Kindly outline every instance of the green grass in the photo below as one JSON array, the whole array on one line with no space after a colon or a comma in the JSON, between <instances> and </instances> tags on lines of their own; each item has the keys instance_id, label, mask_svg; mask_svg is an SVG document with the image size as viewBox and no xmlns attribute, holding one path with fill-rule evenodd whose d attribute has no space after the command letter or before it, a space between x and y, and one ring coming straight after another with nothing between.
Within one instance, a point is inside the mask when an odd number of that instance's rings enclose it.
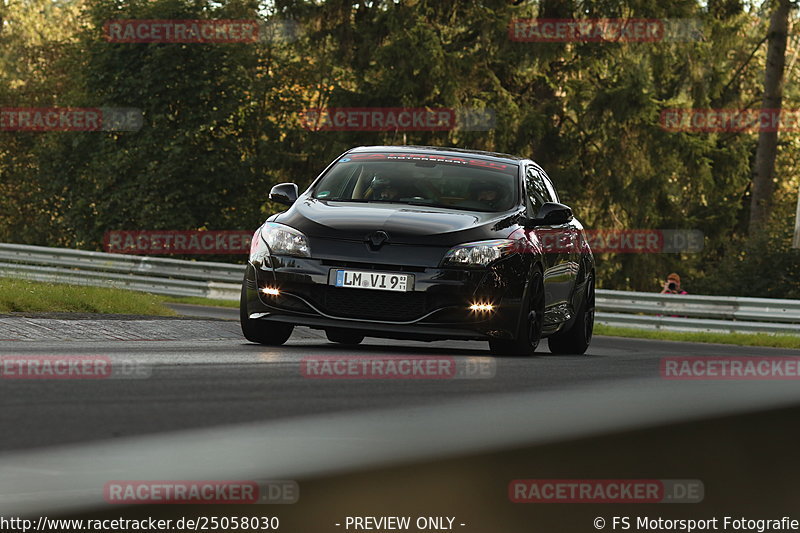
<instances>
[{"instance_id":1,"label":"green grass","mask_svg":"<svg viewBox=\"0 0 800 533\"><path fill-rule=\"evenodd\" d=\"M179 297L163 296L161 301L172 303L178 303L198 305L234 308L239 308L239 301L218 300L199 297Z\"/></svg>"},{"instance_id":2,"label":"green grass","mask_svg":"<svg viewBox=\"0 0 800 533\"><path fill-rule=\"evenodd\" d=\"M110 288L48 283L8 278L0 278L0 312L69 312L174 316L175 312L163 305L164 297L141 292Z\"/></svg>"},{"instance_id":3,"label":"green grass","mask_svg":"<svg viewBox=\"0 0 800 533\"><path fill-rule=\"evenodd\" d=\"M689 342L728 344L743 346L755 346L800 349L800 336L786 335L775 335L763 333L723 333L701 332L674 332L668 331L618 327L596 324L594 330L596 335Z\"/></svg>"}]
</instances>

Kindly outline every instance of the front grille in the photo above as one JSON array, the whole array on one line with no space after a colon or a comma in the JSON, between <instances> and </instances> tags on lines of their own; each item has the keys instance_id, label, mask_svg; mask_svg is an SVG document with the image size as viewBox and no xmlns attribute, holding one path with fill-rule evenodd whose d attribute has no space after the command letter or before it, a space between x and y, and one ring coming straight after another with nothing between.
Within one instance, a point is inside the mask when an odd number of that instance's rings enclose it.
<instances>
[{"instance_id":1,"label":"front grille","mask_svg":"<svg viewBox=\"0 0 800 533\"><path fill-rule=\"evenodd\" d=\"M422 317L426 312L426 294L419 292L394 292L364 289L357 289L326 286L322 306L325 313L336 317L396 321L409 321Z\"/></svg>"},{"instance_id":2,"label":"front grille","mask_svg":"<svg viewBox=\"0 0 800 533\"><path fill-rule=\"evenodd\" d=\"M406 265L379 264L341 261L335 260L324 259L321 261L323 266L330 266L342 268L349 268L365 270L372 270L410 272L425 272L426 268Z\"/></svg>"}]
</instances>

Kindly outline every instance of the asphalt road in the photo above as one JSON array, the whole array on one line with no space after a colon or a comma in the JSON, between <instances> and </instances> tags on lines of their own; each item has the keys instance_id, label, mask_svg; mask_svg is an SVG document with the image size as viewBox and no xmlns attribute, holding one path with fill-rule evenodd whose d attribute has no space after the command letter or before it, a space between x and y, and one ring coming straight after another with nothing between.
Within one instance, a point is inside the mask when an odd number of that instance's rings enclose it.
<instances>
[{"instance_id":1,"label":"asphalt road","mask_svg":"<svg viewBox=\"0 0 800 533\"><path fill-rule=\"evenodd\" d=\"M184 429L210 428L231 424L268 421L302 416L399 407L437 406L450 400L490 398L507 393L560 393L563 398L586 388L606 387L623 396L627 390L649 390L662 395L687 383L660 379L659 363L662 356L713 356L800 355L800 351L792 350L596 337L586 356L551 356L540 346L541 356L526 358L490 358L485 343L447 341L430 343L368 339L360 346L348 347L329 343L321 332L299 328L284 347L266 347L249 343L240 336L238 322L219 319L235 317L236 310L176 306L181 312L216 317L212 319L163 319L78 317L0 317L0 356L68 355L106 357L119 368L124 364L136 369L136 377L95 380L0 380L0 424L7 429L0 438L0 452L153 434ZM461 374L454 379L311 379L303 375L303 359L308 357L348 355L367 356L429 356L453 357ZM695 385L698 391L705 386L701 381Z\"/></svg>"}]
</instances>

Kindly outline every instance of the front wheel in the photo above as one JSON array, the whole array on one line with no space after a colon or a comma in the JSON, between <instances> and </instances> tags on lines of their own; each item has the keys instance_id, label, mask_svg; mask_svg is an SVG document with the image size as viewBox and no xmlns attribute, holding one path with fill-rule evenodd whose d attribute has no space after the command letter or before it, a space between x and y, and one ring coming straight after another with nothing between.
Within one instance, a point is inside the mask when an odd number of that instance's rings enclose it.
<instances>
[{"instance_id":1,"label":"front wheel","mask_svg":"<svg viewBox=\"0 0 800 533\"><path fill-rule=\"evenodd\" d=\"M593 278L591 273L587 279L584 297L574 322L568 330L556 333L548 338L548 346L551 353L556 354L582 354L586 352L591 341L593 332L595 308L595 291Z\"/></svg>"},{"instance_id":2,"label":"front wheel","mask_svg":"<svg viewBox=\"0 0 800 533\"><path fill-rule=\"evenodd\" d=\"M264 321L250 319L247 307L247 292L244 282L240 298L240 322L242 331L244 336L248 341L260 344L269 345L282 345L288 340L292 333L294 325L289 324L275 323Z\"/></svg>"},{"instance_id":3,"label":"front wheel","mask_svg":"<svg viewBox=\"0 0 800 533\"><path fill-rule=\"evenodd\" d=\"M533 276L529 284L528 293L519 322L517 337L513 340L499 339L493 339L489 340L490 351L495 355L503 355L524 356L531 355L535 352L541 338L544 315L545 297L542 272L538 271Z\"/></svg>"}]
</instances>

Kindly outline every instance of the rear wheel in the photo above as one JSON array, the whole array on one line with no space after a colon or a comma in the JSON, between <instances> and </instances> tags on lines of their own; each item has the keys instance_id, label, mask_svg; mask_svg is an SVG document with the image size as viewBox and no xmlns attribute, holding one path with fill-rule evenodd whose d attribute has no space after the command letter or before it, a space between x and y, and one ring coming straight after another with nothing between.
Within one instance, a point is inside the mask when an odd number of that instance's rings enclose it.
<instances>
[{"instance_id":1,"label":"rear wheel","mask_svg":"<svg viewBox=\"0 0 800 533\"><path fill-rule=\"evenodd\" d=\"M584 354L588 348L593 334L595 307L595 290L593 277L590 273L586 283L584 297L574 322L568 330L556 333L548 338L548 346L551 353L558 354Z\"/></svg>"},{"instance_id":2,"label":"rear wheel","mask_svg":"<svg viewBox=\"0 0 800 533\"><path fill-rule=\"evenodd\" d=\"M250 319L247 307L247 292L244 282L240 298L240 321L243 334L246 339L251 342L267 345L280 345L286 342L291 335L294 326L290 324L286 324Z\"/></svg>"},{"instance_id":3,"label":"rear wheel","mask_svg":"<svg viewBox=\"0 0 800 533\"><path fill-rule=\"evenodd\" d=\"M362 342L364 338L364 335L345 330L333 329L325 329L327 340L336 343L351 345L356 345Z\"/></svg>"},{"instance_id":4,"label":"rear wheel","mask_svg":"<svg viewBox=\"0 0 800 533\"><path fill-rule=\"evenodd\" d=\"M510 355L523 356L532 355L538 346L541 336L544 316L545 298L542 272L538 271L533 275L529 284L528 295L520 317L517 335L514 340L492 339L489 342L491 352L495 355Z\"/></svg>"}]
</instances>

